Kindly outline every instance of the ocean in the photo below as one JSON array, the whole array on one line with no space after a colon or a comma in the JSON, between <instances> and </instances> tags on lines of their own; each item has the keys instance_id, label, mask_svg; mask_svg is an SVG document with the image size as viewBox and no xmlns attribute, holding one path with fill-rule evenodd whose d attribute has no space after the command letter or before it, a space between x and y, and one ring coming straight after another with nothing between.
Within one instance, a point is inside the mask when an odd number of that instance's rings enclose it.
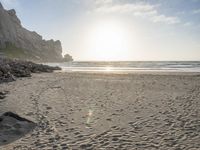
<instances>
[{"instance_id":1,"label":"ocean","mask_svg":"<svg viewBox=\"0 0 200 150\"><path fill-rule=\"evenodd\" d=\"M117 61L113 62L101 61L73 61L75 62L57 63L47 63L47 65L54 66L58 66L62 68L62 71L67 72L126 72L145 71L165 72L200 72L200 61Z\"/></svg>"}]
</instances>

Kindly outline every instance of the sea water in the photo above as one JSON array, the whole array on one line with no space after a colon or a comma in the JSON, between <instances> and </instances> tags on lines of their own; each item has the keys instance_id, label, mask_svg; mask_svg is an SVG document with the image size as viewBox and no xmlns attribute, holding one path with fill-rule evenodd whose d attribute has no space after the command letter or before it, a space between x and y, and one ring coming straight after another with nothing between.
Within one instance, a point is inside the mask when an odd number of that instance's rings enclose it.
<instances>
[{"instance_id":1,"label":"sea water","mask_svg":"<svg viewBox=\"0 0 200 150\"><path fill-rule=\"evenodd\" d=\"M200 72L200 61L114 61L116 62L106 61L73 61L75 62L55 63L48 63L47 65L53 66L57 66L61 67L63 71L68 72L125 72L144 71L154 71L158 72L162 71L167 72L165 71L178 72Z\"/></svg>"}]
</instances>

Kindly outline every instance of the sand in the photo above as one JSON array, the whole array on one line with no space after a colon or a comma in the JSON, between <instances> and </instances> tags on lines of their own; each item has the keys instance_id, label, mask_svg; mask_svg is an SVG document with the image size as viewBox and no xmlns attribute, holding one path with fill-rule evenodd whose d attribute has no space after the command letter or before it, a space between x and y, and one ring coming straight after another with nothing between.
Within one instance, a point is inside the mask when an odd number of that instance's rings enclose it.
<instances>
[{"instance_id":1,"label":"sand","mask_svg":"<svg viewBox=\"0 0 200 150\"><path fill-rule=\"evenodd\" d=\"M38 125L32 131L22 137L18 137L14 142L0 147L1 150L18 149L43 149L47 150L56 149L85 149L110 150L114 149L125 150L152 150L156 149L165 150L200 150L200 75L193 73L149 73L121 74L75 73L54 73L48 74L34 74L33 77L19 79L15 82L0 84L0 90L9 91L5 99L0 100L0 114L10 111L16 113L22 117L34 122Z\"/></svg>"}]
</instances>

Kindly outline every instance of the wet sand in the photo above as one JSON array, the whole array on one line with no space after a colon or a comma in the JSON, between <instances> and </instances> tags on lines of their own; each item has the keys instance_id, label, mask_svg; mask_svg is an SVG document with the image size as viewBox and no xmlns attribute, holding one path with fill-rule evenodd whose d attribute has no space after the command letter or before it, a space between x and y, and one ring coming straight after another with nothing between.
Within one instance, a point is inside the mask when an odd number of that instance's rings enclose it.
<instances>
[{"instance_id":1,"label":"wet sand","mask_svg":"<svg viewBox=\"0 0 200 150\"><path fill-rule=\"evenodd\" d=\"M77 73L54 73L48 74L34 74L33 77L19 79L15 82L0 84L0 91L9 91L5 99L0 99L0 114L11 111L27 119L37 123L36 128L31 132L11 143L0 147L1 150L18 149L46 149L44 150L59 149L106 149L110 150L114 149L127 150L152 150L156 149L165 150L200 150L200 75L193 73L140 73L121 75L123 74ZM0 139L3 139L1 134Z\"/></svg>"}]
</instances>

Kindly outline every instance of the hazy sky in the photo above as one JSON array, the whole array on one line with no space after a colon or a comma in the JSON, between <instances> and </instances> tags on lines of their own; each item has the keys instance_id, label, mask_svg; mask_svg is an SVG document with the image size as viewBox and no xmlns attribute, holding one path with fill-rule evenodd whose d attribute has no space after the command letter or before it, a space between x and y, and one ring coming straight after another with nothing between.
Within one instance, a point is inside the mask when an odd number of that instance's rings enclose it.
<instances>
[{"instance_id":1,"label":"hazy sky","mask_svg":"<svg viewBox=\"0 0 200 150\"><path fill-rule=\"evenodd\" d=\"M71 54L76 60L200 60L200 0L0 0L6 9L14 8L22 22L23 26L30 30L34 30L40 34L46 39L57 39L61 40L63 47L63 52Z\"/></svg>"}]
</instances>

